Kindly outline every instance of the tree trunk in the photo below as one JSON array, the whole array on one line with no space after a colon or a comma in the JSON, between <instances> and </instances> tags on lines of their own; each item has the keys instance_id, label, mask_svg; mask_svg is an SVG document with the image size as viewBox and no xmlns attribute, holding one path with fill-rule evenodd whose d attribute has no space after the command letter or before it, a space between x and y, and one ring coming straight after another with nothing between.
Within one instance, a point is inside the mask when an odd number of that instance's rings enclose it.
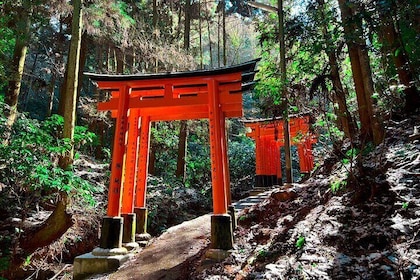
<instances>
[{"instance_id":1,"label":"tree trunk","mask_svg":"<svg viewBox=\"0 0 420 280\"><path fill-rule=\"evenodd\" d=\"M385 52L392 58L396 68L400 83L404 85L405 101L405 111L408 113L414 113L420 106L420 94L415 85L414 75L411 71L408 58L403 43L402 45L401 35L395 25L394 17L392 13L397 7L393 5L390 7L384 7L380 4L378 4L377 10L379 14L381 21L379 36L383 44Z\"/></svg>"},{"instance_id":2,"label":"tree trunk","mask_svg":"<svg viewBox=\"0 0 420 280\"><path fill-rule=\"evenodd\" d=\"M49 99L47 111L47 115L45 116L49 117L52 115L52 111L54 102L55 90L55 86L57 77L55 72L54 71L51 77L50 83L48 87Z\"/></svg>"},{"instance_id":3,"label":"tree trunk","mask_svg":"<svg viewBox=\"0 0 420 280\"><path fill-rule=\"evenodd\" d=\"M284 100L285 108L283 116L284 122L284 141L285 159L285 163L286 183L290 184L293 182L292 169L291 147L288 108L288 102L286 82L287 81L286 70L285 40L284 29L284 21L283 0L278 0L278 15L279 33L280 55L280 73L281 75L280 80L281 86L281 90L280 94Z\"/></svg>"},{"instance_id":4,"label":"tree trunk","mask_svg":"<svg viewBox=\"0 0 420 280\"><path fill-rule=\"evenodd\" d=\"M117 74L123 74L124 72L124 51L122 49L118 48L115 49L116 59L116 68Z\"/></svg>"},{"instance_id":5,"label":"tree trunk","mask_svg":"<svg viewBox=\"0 0 420 280\"><path fill-rule=\"evenodd\" d=\"M184 32L184 39L183 46L184 50L188 52L190 47L190 38L191 20L190 10L191 6L191 0L186 0L185 5L185 13Z\"/></svg>"},{"instance_id":6,"label":"tree trunk","mask_svg":"<svg viewBox=\"0 0 420 280\"><path fill-rule=\"evenodd\" d=\"M225 0L222 0L222 42L223 40L222 44L223 52L222 50L223 60L223 64L225 68L227 65L227 54L226 43L227 39L226 28L226 17L225 4Z\"/></svg>"},{"instance_id":7,"label":"tree trunk","mask_svg":"<svg viewBox=\"0 0 420 280\"><path fill-rule=\"evenodd\" d=\"M209 47L210 63L210 68L213 68L214 63L213 62L212 47L211 34L210 21L210 17L207 17L207 29L208 33Z\"/></svg>"},{"instance_id":8,"label":"tree trunk","mask_svg":"<svg viewBox=\"0 0 420 280\"><path fill-rule=\"evenodd\" d=\"M150 142L150 146L148 172L149 174L154 175L156 174L155 170L156 156L156 145L153 133L151 133ZM151 125L151 130L157 129L156 128L156 122L152 122Z\"/></svg>"},{"instance_id":9,"label":"tree trunk","mask_svg":"<svg viewBox=\"0 0 420 280\"><path fill-rule=\"evenodd\" d=\"M23 107L23 110L26 111L30 97L34 81L36 65L38 60L38 53L34 53L35 57L33 60L33 63L30 70L29 79L27 89L25 93L23 94L22 95L21 101L23 106L21 106L21 108Z\"/></svg>"},{"instance_id":10,"label":"tree trunk","mask_svg":"<svg viewBox=\"0 0 420 280\"><path fill-rule=\"evenodd\" d=\"M13 56L12 67L9 81L7 90L5 94L5 102L7 106L5 112L7 120L6 119L6 124L9 128L14 124L17 114L17 108L23 74L24 70L24 66L26 57L28 40L30 35L30 27L31 5L28 1L24 1L22 5L20 14L19 19L17 23L16 33L16 39Z\"/></svg>"},{"instance_id":11,"label":"tree trunk","mask_svg":"<svg viewBox=\"0 0 420 280\"><path fill-rule=\"evenodd\" d=\"M376 144L382 143L383 138L383 130L380 125L374 114L373 109L372 101L371 97L373 93L373 85L370 67L369 57L367 52L365 43L363 38L362 21L360 17L354 16L354 12L347 0L338 0L341 12L346 42L348 48L357 99L359 116L361 125L361 136L363 141L372 141Z\"/></svg>"},{"instance_id":12,"label":"tree trunk","mask_svg":"<svg viewBox=\"0 0 420 280\"><path fill-rule=\"evenodd\" d=\"M187 121L181 121L180 124L179 138L178 149L177 162L176 177L181 178L183 182L185 182L186 176L186 165L185 161L187 150L187 146L188 130Z\"/></svg>"},{"instance_id":13,"label":"tree trunk","mask_svg":"<svg viewBox=\"0 0 420 280\"><path fill-rule=\"evenodd\" d=\"M336 49L331 47L327 46L326 51L328 58L330 66L330 74L333 85L334 93L333 100L338 104L337 117L338 115L339 125L340 129L344 132L345 136L352 140L356 132L356 125L353 120L347 106L346 100L346 96L341 80L339 72L339 68L337 60ZM331 35L328 33L327 26L323 22L322 31L326 44L330 44L332 41ZM317 0L320 6L321 12L321 17L326 19L325 8L325 4L324 0Z\"/></svg>"},{"instance_id":14,"label":"tree trunk","mask_svg":"<svg viewBox=\"0 0 420 280\"><path fill-rule=\"evenodd\" d=\"M199 35L199 43L200 61L200 69L203 69L203 52L202 35L202 25L201 8L201 1L199 0L198 3L198 8L199 20L198 25L199 31L198 29Z\"/></svg>"},{"instance_id":15,"label":"tree trunk","mask_svg":"<svg viewBox=\"0 0 420 280\"><path fill-rule=\"evenodd\" d=\"M217 64L220 69L221 65L221 58L220 43L221 39L220 41L220 14L218 14L217 17Z\"/></svg>"},{"instance_id":16,"label":"tree trunk","mask_svg":"<svg viewBox=\"0 0 420 280\"><path fill-rule=\"evenodd\" d=\"M31 254L33 252L38 248L49 245L50 244L62 236L73 224L72 215L68 211L67 207L69 203L67 195L64 193L60 193L60 198L52 214L48 217L46 221L41 224L37 229L33 229L23 236L20 241L20 245L27 255Z\"/></svg>"},{"instance_id":17,"label":"tree trunk","mask_svg":"<svg viewBox=\"0 0 420 280\"><path fill-rule=\"evenodd\" d=\"M83 33L81 37L80 49L79 62L78 77L77 92L77 96L76 105L79 101L81 91L83 84L83 74L86 62L88 46L88 38L87 33Z\"/></svg>"},{"instance_id":18,"label":"tree trunk","mask_svg":"<svg viewBox=\"0 0 420 280\"><path fill-rule=\"evenodd\" d=\"M184 183L185 181L185 174L186 167L185 157L186 159L187 146L188 128L186 120L182 120L180 123L178 150L177 162L176 177L181 178ZM187 53L190 48L190 30L191 24L190 9L191 5L190 0L186 0L185 13L184 36L184 49Z\"/></svg>"},{"instance_id":19,"label":"tree trunk","mask_svg":"<svg viewBox=\"0 0 420 280\"><path fill-rule=\"evenodd\" d=\"M67 66L67 75L65 92L64 97L65 97L64 104L64 119L63 138L69 140L71 147L60 160L60 168L66 169L73 163L74 155L74 147L73 143L74 134L74 130L76 122L76 106L78 82L79 66L80 51L82 27L82 0L73 0L72 38L71 41L68 61Z\"/></svg>"}]
</instances>

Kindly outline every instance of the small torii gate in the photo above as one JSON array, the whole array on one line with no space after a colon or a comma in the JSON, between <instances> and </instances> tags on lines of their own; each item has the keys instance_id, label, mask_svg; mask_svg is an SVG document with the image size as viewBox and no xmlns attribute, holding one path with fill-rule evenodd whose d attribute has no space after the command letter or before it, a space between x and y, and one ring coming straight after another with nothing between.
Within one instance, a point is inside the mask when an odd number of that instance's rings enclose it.
<instances>
[{"instance_id":1,"label":"small torii gate","mask_svg":"<svg viewBox=\"0 0 420 280\"><path fill-rule=\"evenodd\" d=\"M255 140L256 144L255 152L256 156L256 187L265 187L280 184L282 184L281 157L280 147L284 146L284 139L283 130L284 120L278 119L266 119L250 120L244 121L245 125L248 129L247 136ZM292 145L297 145L300 169L300 173L308 173L312 170L314 166L312 150L312 144L316 142L316 137L309 131L309 115L291 117L289 123L291 141Z\"/></svg>"},{"instance_id":2,"label":"small torii gate","mask_svg":"<svg viewBox=\"0 0 420 280\"><path fill-rule=\"evenodd\" d=\"M213 213L211 217L211 248L229 250L233 245L233 237L232 228L234 209L231 204L230 185L225 124L225 118L242 116L242 92L251 89L254 84L255 68L258 59L249 62L226 68L186 72L139 75L108 75L85 73L101 90L111 91L111 100L98 104L98 109L111 111L116 120L115 135L113 147L107 214L103 221L100 242L100 248L104 249L121 248L123 243L135 242L135 233L146 233L147 219L146 196L147 174L150 134L150 123L154 121L165 121L195 119L209 119L211 169L212 179Z\"/></svg>"}]
</instances>

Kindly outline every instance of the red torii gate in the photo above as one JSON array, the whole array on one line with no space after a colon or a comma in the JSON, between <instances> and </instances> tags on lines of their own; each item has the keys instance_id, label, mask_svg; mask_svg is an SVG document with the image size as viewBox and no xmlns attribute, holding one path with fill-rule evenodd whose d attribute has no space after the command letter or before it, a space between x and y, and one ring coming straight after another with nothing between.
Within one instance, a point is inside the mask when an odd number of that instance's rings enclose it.
<instances>
[{"instance_id":1,"label":"red torii gate","mask_svg":"<svg viewBox=\"0 0 420 280\"><path fill-rule=\"evenodd\" d=\"M246 127L250 130L246 135L254 139L256 143L256 187L265 187L280 184L282 184L281 159L280 147L284 146L284 140L283 129L284 121L281 119L260 119L258 120L250 120L244 121ZM316 142L316 137L309 131L309 116L291 117L289 123L291 141L292 145L297 145L300 169L301 173L308 173L314 168L312 149L312 144Z\"/></svg>"},{"instance_id":2,"label":"red torii gate","mask_svg":"<svg viewBox=\"0 0 420 280\"><path fill-rule=\"evenodd\" d=\"M211 218L211 246L215 249L231 249L233 245L232 227L234 210L231 205L229 172L225 128L225 118L242 116L242 92L251 88L254 82L256 60L239 65L220 69L173 73L140 75L106 75L85 73L100 89L110 91L112 96L109 101L98 104L98 110L109 110L116 119L115 135L112 158L107 215L103 221L100 243L100 248L107 249L120 248L123 243L135 242L135 233L146 233L147 217L146 198L147 174L150 134L150 122L155 121L164 121L209 118L213 206L213 214Z\"/></svg>"}]
</instances>

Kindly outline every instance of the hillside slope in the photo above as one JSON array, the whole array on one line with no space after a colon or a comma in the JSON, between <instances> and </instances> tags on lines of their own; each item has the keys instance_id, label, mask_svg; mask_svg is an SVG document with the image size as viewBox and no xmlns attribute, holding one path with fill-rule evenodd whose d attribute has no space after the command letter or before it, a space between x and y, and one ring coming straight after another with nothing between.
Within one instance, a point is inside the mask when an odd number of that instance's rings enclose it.
<instances>
[{"instance_id":1,"label":"hillside slope","mask_svg":"<svg viewBox=\"0 0 420 280\"><path fill-rule=\"evenodd\" d=\"M335 159L325 160L336 164L327 164L306 182L285 190L280 189L272 194L269 199L241 213L239 217L239 226L235 234L235 249L227 259L220 263L209 264L202 259L192 266L189 279L420 279L420 142L418 135L413 137L413 128L420 123L420 119L416 117L412 119L388 123L386 139L383 144L364 156L363 162L353 170L346 186L342 184L341 189L335 192L331 191L331 185L335 185L350 169L349 163Z\"/></svg>"}]
</instances>

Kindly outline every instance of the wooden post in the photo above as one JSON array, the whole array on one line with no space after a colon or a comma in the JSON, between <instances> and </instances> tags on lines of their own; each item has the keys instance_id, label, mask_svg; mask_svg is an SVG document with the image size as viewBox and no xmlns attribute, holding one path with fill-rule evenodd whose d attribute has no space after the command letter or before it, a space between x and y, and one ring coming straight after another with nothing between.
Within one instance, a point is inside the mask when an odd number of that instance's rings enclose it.
<instances>
[{"instance_id":1,"label":"wooden post","mask_svg":"<svg viewBox=\"0 0 420 280\"><path fill-rule=\"evenodd\" d=\"M233 248L233 237L231 216L227 214L227 202L225 184L223 173L223 166L224 164L222 142L222 133L221 120L222 116L219 99L218 82L214 79L208 80L209 106L209 115L210 137L210 147L212 179L213 189L212 187L213 201L213 214L211 217L211 249L217 249L228 250Z\"/></svg>"},{"instance_id":2,"label":"wooden post","mask_svg":"<svg viewBox=\"0 0 420 280\"><path fill-rule=\"evenodd\" d=\"M125 158L123 177L123 188L122 203L121 214L124 220L123 229L123 243L131 243L135 242L135 226L136 228L134 209L134 196L136 177L137 153L139 133L139 109L130 109L129 112L128 123L127 150Z\"/></svg>"},{"instance_id":3,"label":"wooden post","mask_svg":"<svg viewBox=\"0 0 420 280\"><path fill-rule=\"evenodd\" d=\"M108 197L108 202L107 217L104 218L101 234L100 247L106 249L111 249L115 247L122 247L122 219L120 216L121 207L122 183L125 148L126 148L126 136L128 124L127 114L129 97L131 90L129 86L123 85L119 90L119 95L117 117L114 140L110 182Z\"/></svg>"},{"instance_id":4,"label":"wooden post","mask_svg":"<svg viewBox=\"0 0 420 280\"><path fill-rule=\"evenodd\" d=\"M142 116L141 121L139 147L137 169L137 178L136 191L135 202L136 224L137 222L136 233L139 234L143 234L147 232L147 213L146 202L147 180L148 161L149 157L150 133L150 116Z\"/></svg>"}]
</instances>

